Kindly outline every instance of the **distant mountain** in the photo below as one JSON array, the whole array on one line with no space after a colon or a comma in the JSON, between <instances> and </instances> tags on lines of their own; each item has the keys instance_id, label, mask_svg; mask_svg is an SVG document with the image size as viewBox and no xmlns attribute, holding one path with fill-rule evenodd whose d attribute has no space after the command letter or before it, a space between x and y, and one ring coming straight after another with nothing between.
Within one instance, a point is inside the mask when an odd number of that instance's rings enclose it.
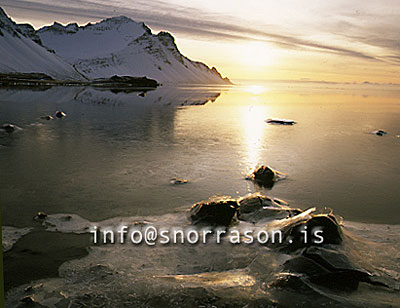
<instances>
[{"instance_id":1,"label":"distant mountain","mask_svg":"<svg viewBox=\"0 0 400 308\"><path fill-rule=\"evenodd\" d=\"M35 30L30 24L20 24L18 25L9 18L1 7L0 10L0 73L14 73L18 72L29 73L44 73L56 79L83 79L83 77L69 64L43 46L40 39L36 34Z\"/></svg>"},{"instance_id":2,"label":"distant mountain","mask_svg":"<svg viewBox=\"0 0 400 308\"><path fill-rule=\"evenodd\" d=\"M64 26L56 22L52 25L36 30L29 24L17 24L9 18L1 7L0 10L0 73L44 73L56 79L69 79L80 80L85 79L108 78L115 75L146 76L162 83L198 83L223 84L230 83L229 79L222 77L215 67L211 68L201 62L193 61L182 55L176 46L174 37L169 32L161 32L155 35L144 23L138 23L124 16L109 18L97 23L80 26L74 23Z\"/></svg>"},{"instance_id":3,"label":"distant mountain","mask_svg":"<svg viewBox=\"0 0 400 308\"><path fill-rule=\"evenodd\" d=\"M64 26L56 22L52 25L41 28L35 34L47 48L52 50L80 72L91 79L102 77L106 78L116 75L147 76L163 83L169 82L178 83L229 83L229 79L223 79L218 71L214 68L210 69L206 64L190 60L181 54L176 45L174 37L169 32L161 32L155 35L144 23L138 23L127 17L121 16L106 19L98 23L79 26L74 23Z\"/></svg>"}]
</instances>

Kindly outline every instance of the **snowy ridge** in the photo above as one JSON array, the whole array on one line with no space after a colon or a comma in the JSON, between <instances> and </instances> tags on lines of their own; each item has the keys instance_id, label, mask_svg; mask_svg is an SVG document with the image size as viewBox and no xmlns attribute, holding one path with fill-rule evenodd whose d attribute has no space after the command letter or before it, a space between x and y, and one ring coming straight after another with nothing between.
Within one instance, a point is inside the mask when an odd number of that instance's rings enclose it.
<instances>
[{"instance_id":1,"label":"snowy ridge","mask_svg":"<svg viewBox=\"0 0 400 308\"><path fill-rule=\"evenodd\" d=\"M210 68L203 63L190 60L181 54L172 35L166 31L155 34L143 23L138 23L127 17L123 16L108 18L94 24L90 23L84 26L73 23L64 26L56 22L50 26L46 26L36 31L30 24L15 24L0 7L0 73L44 73L56 79L74 79L79 80L86 79L109 78L115 75L122 76L145 76L163 83L188 84L230 84L229 80L222 77L215 67Z\"/></svg>"},{"instance_id":2,"label":"snowy ridge","mask_svg":"<svg viewBox=\"0 0 400 308\"><path fill-rule=\"evenodd\" d=\"M143 24L137 23L125 17L115 17L117 18L107 19L97 24L89 24L80 28L76 23L69 24L65 27L56 22L51 26L43 27L36 32L45 45L56 51L58 55L71 62L74 62L80 59L90 59L107 55L118 51L125 47L128 43L144 34L147 31L151 31Z\"/></svg>"},{"instance_id":3,"label":"snowy ridge","mask_svg":"<svg viewBox=\"0 0 400 308\"><path fill-rule=\"evenodd\" d=\"M33 27L27 24L18 25L9 18L4 11L0 7L0 73L44 73L56 79L82 79L82 76L74 70L75 69L58 56L51 52L41 45L42 44Z\"/></svg>"},{"instance_id":4,"label":"snowy ridge","mask_svg":"<svg viewBox=\"0 0 400 308\"><path fill-rule=\"evenodd\" d=\"M223 79L215 68L211 69L203 63L193 61L183 56L178 49L172 35L166 32L155 34L143 23L138 23L126 17L122 16L105 19L99 23L82 26L75 24L64 26L58 23L39 29L36 33L46 47L53 50L83 74L91 79L98 78L108 78L114 75L146 76L164 83L229 83L228 79Z\"/></svg>"}]
</instances>

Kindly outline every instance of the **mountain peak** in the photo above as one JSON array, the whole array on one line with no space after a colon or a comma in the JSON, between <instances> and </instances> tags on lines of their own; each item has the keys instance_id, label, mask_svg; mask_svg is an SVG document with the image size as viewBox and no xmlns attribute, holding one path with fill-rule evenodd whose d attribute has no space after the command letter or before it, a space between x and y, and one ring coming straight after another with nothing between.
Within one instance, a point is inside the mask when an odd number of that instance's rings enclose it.
<instances>
[{"instance_id":1,"label":"mountain peak","mask_svg":"<svg viewBox=\"0 0 400 308\"><path fill-rule=\"evenodd\" d=\"M4 35L2 31L8 32L10 34L15 37L19 37L19 33L22 34L21 31L19 31L18 25L8 16L4 10L0 7L0 36L2 36Z\"/></svg>"},{"instance_id":2,"label":"mountain peak","mask_svg":"<svg viewBox=\"0 0 400 308\"><path fill-rule=\"evenodd\" d=\"M0 22L5 22L5 21L10 22L14 23L13 22L10 16L8 16L4 9L1 6L0 9Z\"/></svg>"},{"instance_id":3,"label":"mountain peak","mask_svg":"<svg viewBox=\"0 0 400 308\"><path fill-rule=\"evenodd\" d=\"M45 46L50 46L59 56L63 57L69 61L80 59L87 59L95 57L102 57L119 51L126 47L131 42L146 33L151 33L150 29L142 23L136 22L125 16L118 16L105 19L95 23L89 23L84 26L78 26L75 22L64 26L56 22L53 25L41 28L36 32L39 36Z\"/></svg>"},{"instance_id":4,"label":"mountain peak","mask_svg":"<svg viewBox=\"0 0 400 308\"><path fill-rule=\"evenodd\" d=\"M3 28L10 27L14 28L15 24L16 23L12 21L11 17L9 17L3 9L3 8L0 7L0 28Z\"/></svg>"},{"instance_id":5,"label":"mountain peak","mask_svg":"<svg viewBox=\"0 0 400 308\"><path fill-rule=\"evenodd\" d=\"M109 23L113 23L117 24L119 23L123 23L136 22L130 18L129 18L125 16L121 15L121 16L110 17L110 18L105 19L102 21L101 22Z\"/></svg>"},{"instance_id":6,"label":"mountain peak","mask_svg":"<svg viewBox=\"0 0 400 308\"><path fill-rule=\"evenodd\" d=\"M107 78L114 75L147 76L162 82L185 83L227 83L215 68L211 69L204 63L192 61L180 53L172 34L164 31L155 34L142 22L137 22L125 16L110 17L101 21L80 26L76 23L70 23L66 25L57 22L36 31L29 24L15 24L0 7L0 47L3 41L12 44L4 59L0 59L0 70L9 71L11 62L15 71L35 70L48 73L52 76L67 75L74 79L79 74L88 78ZM27 46L24 50L20 48L21 43Z\"/></svg>"}]
</instances>

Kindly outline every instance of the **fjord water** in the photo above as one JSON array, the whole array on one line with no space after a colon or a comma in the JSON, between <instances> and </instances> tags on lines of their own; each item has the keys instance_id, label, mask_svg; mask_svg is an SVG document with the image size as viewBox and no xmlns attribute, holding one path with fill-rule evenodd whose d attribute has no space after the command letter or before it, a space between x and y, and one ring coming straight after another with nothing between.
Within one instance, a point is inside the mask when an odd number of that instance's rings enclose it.
<instances>
[{"instance_id":1,"label":"fjord water","mask_svg":"<svg viewBox=\"0 0 400 308\"><path fill-rule=\"evenodd\" d=\"M57 270L62 279L44 279L35 294L37 300L49 303L65 298L75 298L77 303L95 306L105 302L110 306L123 307L130 300L148 298L151 308L168 302L170 306L194 306L190 299L216 298L242 306L251 299L255 308L258 300L267 300L273 305L286 307L296 302L301 305L347 307L371 305L375 307L400 306L398 291L400 242L398 238L400 166L398 162L400 151L400 89L394 86L380 87L372 85L294 84L271 83L263 86L201 87L164 87L150 92L143 98L134 93L83 88L52 88L45 91L19 90L0 90L0 123L13 123L22 128L14 133L0 135L0 192L3 226L30 227L39 232L40 224L31 218L40 210L63 222L65 217L59 214L67 213L75 227L61 232L71 232L91 223L110 219L104 225L119 225L118 216L131 222L144 219L162 227L185 226L189 224L184 211L193 204L217 194L235 197L258 191L285 200L292 206L304 209L312 206L333 208L335 214L343 216L347 230L352 234L347 240L347 247L358 264L374 274L381 275L394 291L387 292L363 286L353 295L325 293L319 298L270 291L264 285L276 271L283 257L264 248L226 245L153 247L125 245L109 245L90 248L87 257L66 262ZM246 175L263 163L287 174L287 178L268 190L245 180ZM19 252L33 248L40 241L32 233L16 244ZM288 118L298 122L292 126L267 125L266 118ZM10 307L17 306L24 289L14 289L7 294ZM47 121L40 118L61 109L68 115L64 118ZM188 179L186 185L171 185L169 180L174 177ZM389 133L383 137L369 134L375 129L384 129ZM79 246L78 241L68 238L73 245ZM52 256L42 255L45 263Z\"/></svg>"},{"instance_id":2,"label":"fjord water","mask_svg":"<svg viewBox=\"0 0 400 308\"><path fill-rule=\"evenodd\" d=\"M240 196L260 189L243 178L258 165L265 164L287 174L288 179L277 184L268 194L284 199L294 206L302 208L313 206L329 207L347 220L379 223L396 224L400 215L398 185L400 178L400 139L396 137L400 132L400 90L394 87L384 90L369 86L355 88L342 86L273 84L265 87L201 88L164 88L149 92L145 98L138 97L136 93L116 93L91 89L65 88L53 88L46 91L12 90L1 90L0 122L17 124L22 130L11 135L3 134L0 141L2 224L23 227L33 224L32 218L38 210L53 213L74 213L94 221L120 216L165 214L216 194ZM271 117L295 119L297 124L293 126L267 125L264 120ZM43 115L54 114L56 110L63 110L68 117L49 121L39 119ZM183 186L170 186L171 177L187 178L191 183ZM368 133L381 128L388 131L388 135L380 137Z\"/></svg>"}]
</instances>

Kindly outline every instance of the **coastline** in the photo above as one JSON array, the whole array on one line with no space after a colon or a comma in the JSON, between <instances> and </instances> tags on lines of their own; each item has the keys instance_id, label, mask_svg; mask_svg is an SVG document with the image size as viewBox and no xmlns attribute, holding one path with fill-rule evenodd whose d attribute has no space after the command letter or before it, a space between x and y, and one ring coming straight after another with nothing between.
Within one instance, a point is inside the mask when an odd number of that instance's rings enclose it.
<instances>
[{"instance_id":1,"label":"coastline","mask_svg":"<svg viewBox=\"0 0 400 308\"><path fill-rule=\"evenodd\" d=\"M31 88L39 90L55 86L89 86L97 88L113 89L115 88L123 90L133 89L139 91L144 90L155 89L160 85L156 80L145 77L119 76L116 75L109 78L100 78L92 80L60 80L54 79L48 75L41 73L9 73L7 74L0 74L0 88L16 88L18 89Z\"/></svg>"}]
</instances>

